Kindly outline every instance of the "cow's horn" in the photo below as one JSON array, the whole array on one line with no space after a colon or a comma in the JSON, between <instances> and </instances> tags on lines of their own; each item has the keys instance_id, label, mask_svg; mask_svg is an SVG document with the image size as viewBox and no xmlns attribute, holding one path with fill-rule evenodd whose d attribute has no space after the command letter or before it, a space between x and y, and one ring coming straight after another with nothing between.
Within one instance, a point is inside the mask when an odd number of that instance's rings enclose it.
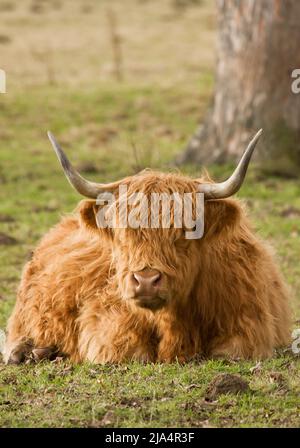
<instances>
[{"instance_id":1,"label":"cow's horn","mask_svg":"<svg viewBox=\"0 0 300 448\"><path fill-rule=\"evenodd\" d=\"M245 177L250 160L257 142L262 133L262 129L260 129L254 137L249 144L242 157L238 165L232 175L225 181L221 183L204 184L200 184L199 188L199 192L205 193L204 194L205 199L220 199L224 198L229 197L238 192L242 185Z\"/></svg>"},{"instance_id":2,"label":"cow's horn","mask_svg":"<svg viewBox=\"0 0 300 448\"><path fill-rule=\"evenodd\" d=\"M75 170L71 164L58 143L52 134L48 130L48 136L51 143L58 158L66 176L70 183L80 194L89 198L96 199L101 192L108 191L112 191L117 188L120 183L126 181L126 178L121 181L105 184L92 182L85 179Z\"/></svg>"}]
</instances>

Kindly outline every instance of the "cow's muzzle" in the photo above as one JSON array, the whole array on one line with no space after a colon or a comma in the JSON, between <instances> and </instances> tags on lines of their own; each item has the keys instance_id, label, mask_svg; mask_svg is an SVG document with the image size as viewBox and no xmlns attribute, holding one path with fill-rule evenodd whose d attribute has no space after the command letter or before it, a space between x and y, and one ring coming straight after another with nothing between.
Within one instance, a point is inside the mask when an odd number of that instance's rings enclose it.
<instances>
[{"instance_id":1,"label":"cow's muzzle","mask_svg":"<svg viewBox=\"0 0 300 448\"><path fill-rule=\"evenodd\" d=\"M134 294L133 293L133 298L136 302L137 305L146 308L152 309L152 310L161 308L165 304L165 300L159 296L160 295L162 284L162 275L159 271L149 268L137 272L133 272L130 279Z\"/></svg>"}]
</instances>

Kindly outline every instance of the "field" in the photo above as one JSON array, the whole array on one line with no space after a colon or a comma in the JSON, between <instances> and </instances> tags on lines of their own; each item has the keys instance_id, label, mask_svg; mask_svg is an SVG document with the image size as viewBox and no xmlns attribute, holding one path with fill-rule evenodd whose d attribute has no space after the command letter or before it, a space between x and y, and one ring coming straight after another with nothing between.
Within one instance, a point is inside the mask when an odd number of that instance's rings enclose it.
<instances>
[{"instance_id":1,"label":"field","mask_svg":"<svg viewBox=\"0 0 300 448\"><path fill-rule=\"evenodd\" d=\"M146 166L172 171L176 154L181 151L208 107L213 90L214 42L216 23L212 2L204 0L191 2L147 0L84 1L80 0L1 1L0 66L7 73L7 93L0 96L0 328L4 329L13 305L22 267L42 235L64 214L72 211L79 199L65 180L45 133L49 128L57 137L75 165L91 180L108 181L137 171ZM118 366L71 365L67 361L47 362L17 367L0 365L0 427L101 427L105 426L128 427L242 427L255 426L286 427L299 426L300 358L288 347L270 360L262 362L206 361L184 365L139 364L134 363ZM246 204L258 233L269 241L276 250L281 267L290 286L295 328L300 327L300 179L267 177L252 165L239 196ZM205 400L207 386L218 373L237 373L249 382L250 390L242 395L222 395L212 401ZM215 167L208 169L216 180L223 180L230 172L231 166ZM192 174L201 173L201 166L184 166L181 171Z\"/></svg>"}]
</instances>

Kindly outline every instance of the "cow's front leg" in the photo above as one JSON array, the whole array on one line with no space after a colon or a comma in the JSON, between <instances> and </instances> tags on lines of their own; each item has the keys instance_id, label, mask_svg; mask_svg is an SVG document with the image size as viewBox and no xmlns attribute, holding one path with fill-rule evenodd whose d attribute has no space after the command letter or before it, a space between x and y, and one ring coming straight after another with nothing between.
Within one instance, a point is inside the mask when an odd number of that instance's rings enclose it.
<instances>
[{"instance_id":1,"label":"cow's front leg","mask_svg":"<svg viewBox=\"0 0 300 448\"><path fill-rule=\"evenodd\" d=\"M27 361L34 362L38 362L44 360L52 360L56 358L59 354L57 348L53 346L47 347L35 347L31 340L20 340L10 344L7 344L4 349L4 362L7 364L20 364Z\"/></svg>"},{"instance_id":2,"label":"cow's front leg","mask_svg":"<svg viewBox=\"0 0 300 448\"><path fill-rule=\"evenodd\" d=\"M135 333L130 331L124 334L120 338L117 332L108 331L103 327L104 332L100 334L87 328L82 333L79 339L79 347L81 359L89 361L97 364L114 363L118 363L135 360L145 363L155 361L155 351L150 345L139 339Z\"/></svg>"},{"instance_id":3,"label":"cow's front leg","mask_svg":"<svg viewBox=\"0 0 300 448\"><path fill-rule=\"evenodd\" d=\"M156 349L157 341L152 329L143 322L136 316L127 312L113 310L113 311L101 309L100 305L86 307L79 319L79 327L80 329L78 343L79 347L80 359L100 364L111 363L119 363L125 361L136 360L142 362L150 362L156 360Z\"/></svg>"},{"instance_id":4,"label":"cow's front leg","mask_svg":"<svg viewBox=\"0 0 300 448\"><path fill-rule=\"evenodd\" d=\"M20 339L12 342L7 341L4 347L3 356L4 362L7 364L20 364L28 359L33 348L31 340Z\"/></svg>"},{"instance_id":5,"label":"cow's front leg","mask_svg":"<svg viewBox=\"0 0 300 448\"><path fill-rule=\"evenodd\" d=\"M43 314L39 313L38 309L34 308L26 312L26 301L25 304L17 304L8 322L7 331L7 336L3 352L3 359L6 364L19 364L27 361L36 362L47 359L52 360L63 354L71 356L76 362L76 349L75 345L76 337L69 337L71 349L66 351L62 346L58 348L59 344L64 342L64 332L68 326L61 324L55 320L55 316L46 323ZM60 332L54 330L58 328ZM66 342L64 345L68 348Z\"/></svg>"},{"instance_id":6,"label":"cow's front leg","mask_svg":"<svg viewBox=\"0 0 300 448\"><path fill-rule=\"evenodd\" d=\"M160 337L160 341L158 347L158 361L163 362L172 362L177 361L181 363L187 362L202 354L200 337L197 337L197 332L192 330L191 328L186 328L183 322L179 319L175 319L173 316L166 313L165 315L162 315L158 322L158 332Z\"/></svg>"},{"instance_id":7,"label":"cow's front leg","mask_svg":"<svg viewBox=\"0 0 300 448\"><path fill-rule=\"evenodd\" d=\"M273 352L273 345L274 343L272 337L268 333L266 329L263 335L263 328L259 328L260 324L255 332L256 327L249 325L247 331L233 335L218 337L211 341L209 355L214 358L243 359L263 359L272 356Z\"/></svg>"}]
</instances>

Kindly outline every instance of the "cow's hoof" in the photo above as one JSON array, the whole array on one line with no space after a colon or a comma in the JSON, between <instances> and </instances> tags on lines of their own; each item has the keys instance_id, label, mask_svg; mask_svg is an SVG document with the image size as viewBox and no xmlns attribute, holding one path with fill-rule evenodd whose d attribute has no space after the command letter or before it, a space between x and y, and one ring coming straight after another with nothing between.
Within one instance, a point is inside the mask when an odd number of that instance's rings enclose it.
<instances>
[{"instance_id":1,"label":"cow's hoof","mask_svg":"<svg viewBox=\"0 0 300 448\"><path fill-rule=\"evenodd\" d=\"M29 342L22 342L17 345L11 352L6 363L11 364L17 365L23 363L29 363L38 362L44 360L52 360L56 358L59 354L57 348L52 346L48 347L33 347L33 344Z\"/></svg>"},{"instance_id":2,"label":"cow's hoof","mask_svg":"<svg viewBox=\"0 0 300 448\"><path fill-rule=\"evenodd\" d=\"M32 350L32 344L29 342L21 342L15 346L11 351L7 360L6 359L6 364L12 364L17 365L22 363L26 361L30 356L30 354Z\"/></svg>"},{"instance_id":3,"label":"cow's hoof","mask_svg":"<svg viewBox=\"0 0 300 448\"><path fill-rule=\"evenodd\" d=\"M58 356L59 356L58 350L57 348L52 346L53 347L41 347L35 348L32 350L32 354L34 361L39 362L37 361L48 360L53 360Z\"/></svg>"}]
</instances>

